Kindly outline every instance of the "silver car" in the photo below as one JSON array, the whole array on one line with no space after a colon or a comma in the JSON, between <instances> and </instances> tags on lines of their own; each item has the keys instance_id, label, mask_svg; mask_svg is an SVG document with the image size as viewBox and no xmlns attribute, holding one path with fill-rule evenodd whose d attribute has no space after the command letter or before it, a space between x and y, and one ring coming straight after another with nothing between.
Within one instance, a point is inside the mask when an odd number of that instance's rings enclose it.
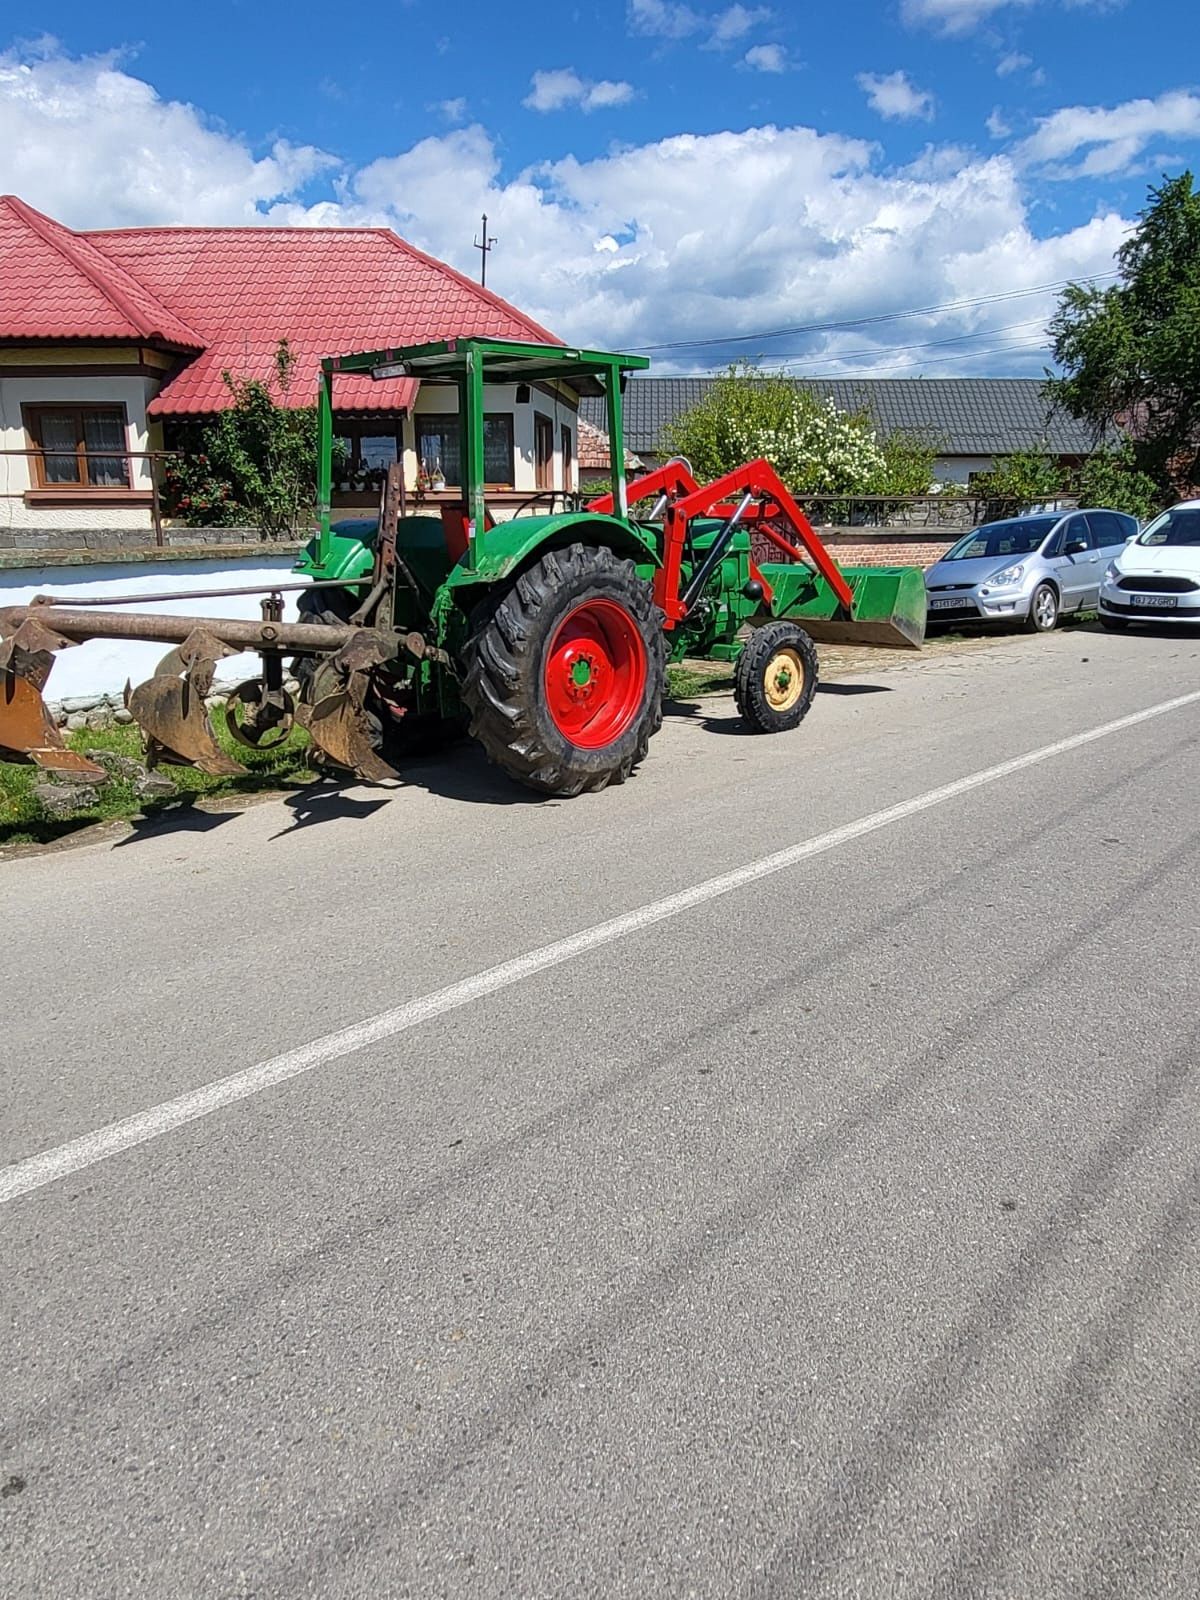
<instances>
[{"instance_id":1,"label":"silver car","mask_svg":"<svg viewBox=\"0 0 1200 1600\"><path fill-rule=\"evenodd\" d=\"M1033 631L1053 630L1061 614L1097 606L1104 570L1139 530L1135 517L1103 508L1065 512L1037 513L983 525L965 536L925 573L929 624L1019 621Z\"/></svg>"}]
</instances>

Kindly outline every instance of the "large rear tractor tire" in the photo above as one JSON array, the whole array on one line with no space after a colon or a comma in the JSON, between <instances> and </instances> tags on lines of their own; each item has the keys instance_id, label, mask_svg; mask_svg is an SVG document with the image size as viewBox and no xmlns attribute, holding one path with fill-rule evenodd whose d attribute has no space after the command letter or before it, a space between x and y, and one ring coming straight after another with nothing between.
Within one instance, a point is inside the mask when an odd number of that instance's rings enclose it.
<instances>
[{"instance_id":1,"label":"large rear tractor tire","mask_svg":"<svg viewBox=\"0 0 1200 1600\"><path fill-rule=\"evenodd\" d=\"M756 733L777 733L795 728L809 711L818 683L818 657L811 637L793 622L779 621L756 628L738 658L735 673L735 701L740 715Z\"/></svg>"},{"instance_id":2,"label":"large rear tractor tire","mask_svg":"<svg viewBox=\"0 0 1200 1600\"><path fill-rule=\"evenodd\" d=\"M639 579L633 565L606 548L575 545L548 553L485 601L474 616L462 694L470 714L470 730L490 759L518 782L544 795L571 797L624 781L646 754L650 738L661 727L665 666L663 625L648 584Z\"/></svg>"}]
</instances>

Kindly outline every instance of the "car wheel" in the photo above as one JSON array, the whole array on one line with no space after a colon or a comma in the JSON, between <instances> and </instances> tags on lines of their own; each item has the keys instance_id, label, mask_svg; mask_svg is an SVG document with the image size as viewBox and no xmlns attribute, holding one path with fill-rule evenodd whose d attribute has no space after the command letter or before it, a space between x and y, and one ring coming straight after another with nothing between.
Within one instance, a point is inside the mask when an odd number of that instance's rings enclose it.
<instances>
[{"instance_id":1,"label":"car wheel","mask_svg":"<svg viewBox=\"0 0 1200 1600\"><path fill-rule=\"evenodd\" d=\"M1053 586L1047 582L1038 585L1031 596L1030 607L1025 627L1034 632L1051 632L1057 624L1059 613L1059 603L1058 596Z\"/></svg>"}]
</instances>

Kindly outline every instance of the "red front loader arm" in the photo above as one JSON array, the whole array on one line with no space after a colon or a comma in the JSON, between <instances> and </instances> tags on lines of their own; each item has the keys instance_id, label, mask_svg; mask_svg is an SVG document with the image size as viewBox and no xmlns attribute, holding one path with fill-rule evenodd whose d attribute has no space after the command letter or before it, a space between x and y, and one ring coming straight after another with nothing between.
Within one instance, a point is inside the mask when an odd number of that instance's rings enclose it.
<instances>
[{"instance_id":1,"label":"red front loader arm","mask_svg":"<svg viewBox=\"0 0 1200 1600\"><path fill-rule=\"evenodd\" d=\"M688 613L680 597L681 561L690 520L713 513L730 517L738 510L732 498L752 494L759 502L756 512L749 512L761 533L791 560L800 560L805 553L848 611L852 607L853 593L809 522L769 462L761 458L736 469L718 479L675 500L666 507L662 564L655 580L655 600L664 613L668 629ZM795 534L800 549L790 543L770 524L782 520Z\"/></svg>"},{"instance_id":2,"label":"red front loader arm","mask_svg":"<svg viewBox=\"0 0 1200 1600\"><path fill-rule=\"evenodd\" d=\"M627 486L627 502L630 506L644 499L666 495L669 502L695 492L699 486L685 463L673 458L660 467L630 481ZM610 492L589 501L586 508L589 512L612 515L615 508L615 496Z\"/></svg>"}]
</instances>

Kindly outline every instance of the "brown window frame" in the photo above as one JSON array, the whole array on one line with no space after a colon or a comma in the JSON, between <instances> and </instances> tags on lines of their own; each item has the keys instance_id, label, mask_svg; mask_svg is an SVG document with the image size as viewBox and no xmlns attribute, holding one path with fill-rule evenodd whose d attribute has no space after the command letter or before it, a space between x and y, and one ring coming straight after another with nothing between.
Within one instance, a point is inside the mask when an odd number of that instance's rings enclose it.
<instances>
[{"instance_id":1,"label":"brown window frame","mask_svg":"<svg viewBox=\"0 0 1200 1600\"><path fill-rule=\"evenodd\" d=\"M364 494L377 492L386 474L380 469L366 469L362 468L361 441L364 436L381 437L394 437L396 445L395 461L402 461L404 448L403 419L399 416L392 417L382 416L375 420L360 417L344 418L334 413L333 429L335 438L351 441L351 456L347 466L348 475L354 476L366 470L379 475L379 482L368 483L364 488L342 488L340 482L335 482L333 491L339 494Z\"/></svg>"},{"instance_id":2,"label":"brown window frame","mask_svg":"<svg viewBox=\"0 0 1200 1600\"><path fill-rule=\"evenodd\" d=\"M31 403L22 405L22 419L29 446L35 453L30 456L34 486L37 490L58 493L108 495L133 492L131 464L128 451L129 410L124 402L114 401L105 403L73 402ZM70 450L47 448L41 435L40 420L47 415L73 415L77 418L75 451L77 474L76 480L50 481L45 476L45 455L64 457L70 455ZM119 417L124 443L121 451L87 451L84 436L83 417L85 413L99 413ZM90 482L88 475L88 454L92 457L122 457L125 479L124 485L97 485Z\"/></svg>"},{"instance_id":3,"label":"brown window frame","mask_svg":"<svg viewBox=\"0 0 1200 1600\"><path fill-rule=\"evenodd\" d=\"M553 420L542 412L534 411L534 449L535 487L539 490L553 490L555 444ZM543 450L544 444L548 444L548 449Z\"/></svg>"},{"instance_id":4,"label":"brown window frame","mask_svg":"<svg viewBox=\"0 0 1200 1600\"><path fill-rule=\"evenodd\" d=\"M507 431L507 450L509 471L507 479L485 481L485 491L513 490L515 486L515 434L513 413L507 411L484 413L484 424L498 425ZM414 446L419 472L422 461L421 443L423 425L445 425L448 421L461 429L458 411L414 413ZM455 483L447 476L447 489L461 490L463 485ZM460 458L461 462L461 441L460 437Z\"/></svg>"},{"instance_id":5,"label":"brown window frame","mask_svg":"<svg viewBox=\"0 0 1200 1600\"><path fill-rule=\"evenodd\" d=\"M572 430L569 424L564 422L560 426L560 438L562 453L562 488L565 493L572 493L575 488L574 476L572 471L573 449L573 437Z\"/></svg>"}]
</instances>

